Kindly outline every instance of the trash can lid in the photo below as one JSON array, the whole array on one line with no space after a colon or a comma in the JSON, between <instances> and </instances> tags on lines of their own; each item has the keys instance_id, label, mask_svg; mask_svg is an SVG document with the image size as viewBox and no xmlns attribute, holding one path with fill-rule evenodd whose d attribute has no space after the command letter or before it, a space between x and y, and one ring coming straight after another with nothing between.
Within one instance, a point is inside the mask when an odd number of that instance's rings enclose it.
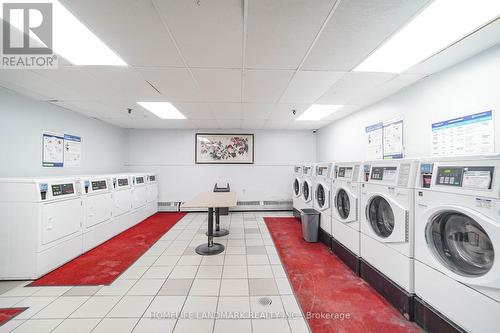
<instances>
[{"instance_id":1,"label":"trash can lid","mask_svg":"<svg viewBox=\"0 0 500 333\"><path fill-rule=\"evenodd\" d=\"M320 212L318 212L318 211L314 209L307 208L305 209L301 209L302 214L307 215L313 215L320 214Z\"/></svg>"}]
</instances>

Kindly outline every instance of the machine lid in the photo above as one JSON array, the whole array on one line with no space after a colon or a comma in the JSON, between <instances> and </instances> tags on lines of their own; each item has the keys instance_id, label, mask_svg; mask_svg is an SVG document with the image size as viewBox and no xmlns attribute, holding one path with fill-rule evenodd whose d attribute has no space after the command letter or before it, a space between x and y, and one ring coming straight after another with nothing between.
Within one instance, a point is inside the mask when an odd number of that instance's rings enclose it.
<instances>
[{"instance_id":1,"label":"machine lid","mask_svg":"<svg viewBox=\"0 0 500 333\"><path fill-rule=\"evenodd\" d=\"M326 198L326 192L324 187L321 183L317 185L315 193L316 199L317 204L318 202L319 208L324 208L325 205L327 201Z\"/></svg>"},{"instance_id":2,"label":"machine lid","mask_svg":"<svg viewBox=\"0 0 500 333\"><path fill-rule=\"evenodd\" d=\"M343 189L340 189L337 194L335 199L335 203L337 211L341 219L345 220L349 217L351 209L351 204L348 193Z\"/></svg>"},{"instance_id":3,"label":"machine lid","mask_svg":"<svg viewBox=\"0 0 500 333\"><path fill-rule=\"evenodd\" d=\"M303 184L302 189L302 193L304 197L305 200L309 200L310 196L310 190L309 185L307 181L304 181Z\"/></svg>"},{"instance_id":4,"label":"machine lid","mask_svg":"<svg viewBox=\"0 0 500 333\"><path fill-rule=\"evenodd\" d=\"M484 229L476 220L465 214L457 211L448 210L435 214L426 229L426 234L427 242L435 256L450 270L459 275L467 277L478 277L484 275L489 272L494 262L494 251L492 241Z\"/></svg>"},{"instance_id":5,"label":"machine lid","mask_svg":"<svg viewBox=\"0 0 500 333\"><path fill-rule=\"evenodd\" d=\"M373 230L379 237L386 238L390 236L393 232L395 224L395 220L393 210L391 206L387 200L381 196L375 196L371 201L368 208L368 218L370 223Z\"/></svg>"},{"instance_id":6,"label":"machine lid","mask_svg":"<svg viewBox=\"0 0 500 333\"><path fill-rule=\"evenodd\" d=\"M301 195L300 194L300 183L299 179L296 178L294 181L293 187L294 189L294 194L297 196Z\"/></svg>"}]
</instances>

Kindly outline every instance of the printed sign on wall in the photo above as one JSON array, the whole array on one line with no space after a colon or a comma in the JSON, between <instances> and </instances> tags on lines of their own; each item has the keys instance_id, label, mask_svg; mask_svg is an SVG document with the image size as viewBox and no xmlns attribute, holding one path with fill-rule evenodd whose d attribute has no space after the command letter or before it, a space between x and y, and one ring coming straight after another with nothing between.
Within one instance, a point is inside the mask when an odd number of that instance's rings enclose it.
<instances>
[{"instance_id":1,"label":"printed sign on wall","mask_svg":"<svg viewBox=\"0 0 500 333\"><path fill-rule=\"evenodd\" d=\"M383 155L383 123L378 123L373 125L365 127L367 151L366 154L368 160L373 160L382 159Z\"/></svg>"},{"instance_id":2,"label":"printed sign on wall","mask_svg":"<svg viewBox=\"0 0 500 333\"><path fill-rule=\"evenodd\" d=\"M64 166L69 167L80 167L81 163L81 137L72 135L64 134Z\"/></svg>"},{"instance_id":3,"label":"printed sign on wall","mask_svg":"<svg viewBox=\"0 0 500 333\"><path fill-rule=\"evenodd\" d=\"M81 137L67 134L61 134L50 132L44 132L43 135L42 167L79 167L81 164Z\"/></svg>"},{"instance_id":4,"label":"printed sign on wall","mask_svg":"<svg viewBox=\"0 0 500 333\"><path fill-rule=\"evenodd\" d=\"M43 141L42 164L43 167L63 167L64 159L64 135L48 132L43 132Z\"/></svg>"},{"instance_id":5,"label":"printed sign on wall","mask_svg":"<svg viewBox=\"0 0 500 333\"><path fill-rule=\"evenodd\" d=\"M490 153L494 152L494 132L493 111L489 111L478 113L435 123L432 124L432 132L431 151L432 155L466 155Z\"/></svg>"},{"instance_id":6,"label":"printed sign on wall","mask_svg":"<svg viewBox=\"0 0 500 333\"><path fill-rule=\"evenodd\" d=\"M397 120L390 121L383 123L382 122L365 127L366 140L367 150L366 155L367 160L388 159L394 159L403 158L403 120L399 119Z\"/></svg>"},{"instance_id":7,"label":"printed sign on wall","mask_svg":"<svg viewBox=\"0 0 500 333\"><path fill-rule=\"evenodd\" d=\"M384 124L383 141L383 159L398 159L403 158L403 120L399 120L390 122Z\"/></svg>"}]
</instances>

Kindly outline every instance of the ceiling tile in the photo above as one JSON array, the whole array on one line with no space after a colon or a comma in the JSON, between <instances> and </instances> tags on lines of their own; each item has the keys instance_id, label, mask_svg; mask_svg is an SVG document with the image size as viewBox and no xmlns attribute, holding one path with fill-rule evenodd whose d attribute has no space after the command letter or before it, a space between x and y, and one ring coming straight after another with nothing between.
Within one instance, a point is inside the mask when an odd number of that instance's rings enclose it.
<instances>
[{"instance_id":1,"label":"ceiling tile","mask_svg":"<svg viewBox=\"0 0 500 333\"><path fill-rule=\"evenodd\" d=\"M293 102L300 103L311 103L315 101L320 97L337 81L346 73L342 72L317 71L299 71L294 76L283 96L281 97L280 102L287 103Z\"/></svg>"},{"instance_id":2,"label":"ceiling tile","mask_svg":"<svg viewBox=\"0 0 500 333\"><path fill-rule=\"evenodd\" d=\"M248 70L244 72L244 102L267 103L274 103L278 100L285 90L294 72L292 71L255 70Z\"/></svg>"},{"instance_id":3,"label":"ceiling tile","mask_svg":"<svg viewBox=\"0 0 500 333\"><path fill-rule=\"evenodd\" d=\"M194 76L200 87L201 101L212 102L241 102L241 70L229 69L192 69Z\"/></svg>"},{"instance_id":4,"label":"ceiling tile","mask_svg":"<svg viewBox=\"0 0 500 333\"><path fill-rule=\"evenodd\" d=\"M38 100L61 99L78 99L79 97L78 93L40 75L31 71L25 70L18 70L0 69L0 85L4 87L24 94L32 97Z\"/></svg>"},{"instance_id":5,"label":"ceiling tile","mask_svg":"<svg viewBox=\"0 0 500 333\"><path fill-rule=\"evenodd\" d=\"M211 107L205 103L189 103L183 102L185 103L173 103L176 107L186 118L190 120L199 119L213 119L214 117Z\"/></svg>"},{"instance_id":6,"label":"ceiling tile","mask_svg":"<svg viewBox=\"0 0 500 333\"><path fill-rule=\"evenodd\" d=\"M196 127L198 129L218 129L219 127L219 123L215 120L211 119L213 120L193 120L192 122Z\"/></svg>"},{"instance_id":7,"label":"ceiling tile","mask_svg":"<svg viewBox=\"0 0 500 333\"><path fill-rule=\"evenodd\" d=\"M254 119L268 119L271 113L274 108L274 104L268 103L244 103L243 106L243 119L246 119L243 123L247 120Z\"/></svg>"},{"instance_id":8,"label":"ceiling tile","mask_svg":"<svg viewBox=\"0 0 500 333\"><path fill-rule=\"evenodd\" d=\"M198 87L187 69L179 68L142 68L138 70L142 77L151 83L154 87L160 91L161 95L166 101L177 102L195 102L200 100L201 94Z\"/></svg>"},{"instance_id":9,"label":"ceiling tile","mask_svg":"<svg viewBox=\"0 0 500 333\"><path fill-rule=\"evenodd\" d=\"M329 104L340 105L353 104L349 102L372 90L382 85L383 83L396 76L395 74L383 73L359 72L352 72L346 74L338 81L320 98L315 102L318 104Z\"/></svg>"},{"instance_id":10,"label":"ceiling tile","mask_svg":"<svg viewBox=\"0 0 500 333\"><path fill-rule=\"evenodd\" d=\"M138 71L131 67L99 66L92 66L90 67L82 67L83 71L91 76L95 81L95 85L104 90L111 89L119 96L125 96L136 101L147 100L153 98L158 98L162 96L148 84Z\"/></svg>"},{"instance_id":11,"label":"ceiling tile","mask_svg":"<svg viewBox=\"0 0 500 333\"><path fill-rule=\"evenodd\" d=\"M193 121L187 120L166 120L160 119L156 117L138 118L134 118L121 117L117 118L104 118L101 120L108 122L117 126L125 128L164 129L193 129L197 127Z\"/></svg>"},{"instance_id":12,"label":"ceiling tile","mask_svg":"<svg viewBox=\"0 0 500 333\"><path fill-rule=\"evenodd\" d=\"M274 106L274 108L269 117L270 120L281 121L293 121L308 108L312 104L290 103L279 103ZM297 113L293 114L292 110L295 110Z\"/></svg>"},{"instance_id":13,"label":"ceiling tile","mask_svg":"<svg viewBox=\"0 0 500 333\"><path fill-rule=\"evenodd\" d=\"M241 120L234 120L225 119L221 120L217 120L218 125L219 123L219 128L224 129L240 129L241 127Z\"/></svg>"},{"instance_id":14,"label":"ceiling tile","mask_svg":"<svg viewBox=\"0 0 500 333\"><path fill-rule=\"evenodd\" d=\"M265 130L266 129L273 130L282 130L287 129L290 125L292 121L293 120L274 120L268 119L264 125Z\"/></svg>"},{"instance_id":15,"label":"ceiling tile","mask_svg":"<svg viewBox=\"0 0 500 333\"><path fill-rule=\"evenodd\" d=\"M155 1L160 13L165 19L181 51L189 66L202 67L240 68L242 63L243 25L243 9L241 0L200 1L198 5L196 1L163 0Z\"/></svg>"},{"instance_id":16,"label":"ceiling tile","mask_svg":"<svg viewBox=\"0 0 500 333\"><path fill-rule=\"evenodd\" d=\"M241 103L208 103L212 110L215 119L243 119L243 108Z\"/></svg>"},{"instance_id":17,"label":"ceiling tile","mask_svg":"<svg viewBox=\"0 0 500 333\"><path fill-rule=\"evenodd\" d=\"M92 76L85 72L83 68L70 66L72 67L60 67L57 69L51 69L49 70L45 69L31 70L36 74L49 80L57 85L62 86L71 91L75 92L76 96L70 99L79 100L87 99L96 100L100 100L108 98L117 97L118 93L114 90L112 86L107 86L98 82Z\"/></svg>"},{"instance_id":18,"label":"ceiling tile","mask_svg":"<svg viewBox=\"0 0 500 333\"><path fill-rule=\"evenodd\" d=\"M253 0L248 2L247 40L246 47L245 68L296 69L305 55L333 6L336 0L317 0L313 1L307 0Z\"/></svg>"},{"instance_id":19,"label":"ceiling tile","mask_svg":"<svg viewBox=\"0 0 500 333\"><path fill-rule=\"evenodd\" d=\"M350 71L363 60L384 41L403 26L431 0L357 0L355 1L342 1L327 24L304 63L303 69L317 70Z\"/></svg>"},{"instance_id":20,"label":"ceiling tile","mask_svg":"<svg viewBox=\"0 0 500 333\"><path fill-rule=\"evenodd\" d=\"M112 49L126 62L130 65L141 66L183 66L182 61L156 10L150 0L111 0L99 1L77 0L62 0L63 4L87 25L96 35Z\"/></svg>"},{"instance_id":21,"label":"ceiling tile","mask_svg":"<svg viewBox=\"0 0 500 333\"><path fill-rule=\"evenodd\" d=\"M264 126L266 122L266 120L262 119L246 119L241 122L241 128L244 129L259 129L264 128Z\"/></svg>"},{"instance_id":22,"label":"ceiling tile","mask_svg":"<svg viewBox=\"0 0 500 333\"><path fill-rule=\"evenodd\" d=\"M320 121L293 121L289 124L288 129L301 130L315 130L325 126L331 122L329 121L322 120Z\"/></svg>"}]
</instances>

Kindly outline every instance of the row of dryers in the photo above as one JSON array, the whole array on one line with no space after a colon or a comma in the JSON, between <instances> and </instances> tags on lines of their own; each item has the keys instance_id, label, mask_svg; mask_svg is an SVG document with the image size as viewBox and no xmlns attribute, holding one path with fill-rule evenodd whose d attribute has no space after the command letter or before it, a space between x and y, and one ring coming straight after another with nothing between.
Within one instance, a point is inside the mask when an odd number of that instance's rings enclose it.
<instances>
[{"instance_id":1,"label":"row of dryers","mask_svg":"<svg viewBox=\"0 0 500 333\"><path fill-rule=\"evenodd\" d=\"M463 330L470 332L499 332L500 326L500 256L494 252L500 247L500 155L468 157L386 160L346 163L324 163L296 166L293 187L295 212L310 206L321 212L320 237L344 262L373 286L405 315L430 331Z\"/></svg>"},{"instance_id":2,"label":"row of dryers","mask_svg":"<svg viewBox=\"0 0 500 333\"><path fill-rule=\"evenodd\" d=\"M0 279L6 280L21 279L36 279L131 227L158 211L158 186L155 174L123 174L80 176L70 176L58 178L38 178L0 179Z\"/></svg>"}]
</instances>

